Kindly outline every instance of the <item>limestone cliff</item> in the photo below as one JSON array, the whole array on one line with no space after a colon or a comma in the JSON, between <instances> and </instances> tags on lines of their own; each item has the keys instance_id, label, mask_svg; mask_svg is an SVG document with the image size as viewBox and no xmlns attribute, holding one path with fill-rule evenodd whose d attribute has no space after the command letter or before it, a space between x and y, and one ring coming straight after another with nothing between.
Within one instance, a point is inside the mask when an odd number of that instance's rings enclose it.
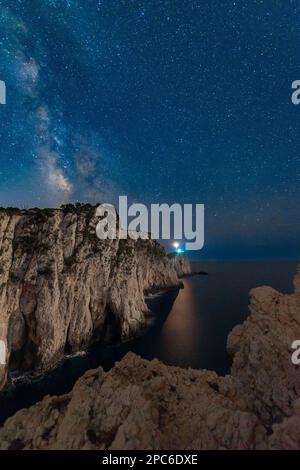
<instances>
[{"instance_id":1,"label":"limestone cliff","mask_svg":"<svg viewBox=\"0 0 300 470\"><path fill-rule=\"evenodd\" d=\"M153 240L99 240L96 236L95 227L98 221L95 215L95 208L89 205L68 206L61 209L0 210L0 322L2 339L7 345L9 366L24 370L42 371L52 366L67 352L74 352L84 347L95 338L104 340L112 323L114 333L124 337L129 337L144 324L148 310L144 301L144 290L179 286L178 274L188 273L190 269L187 259L171 262L160 245ZM5 384L8 366L0 366L0 389Z\"/></svg>"},{"instance_id":2,"label":"limestone cliff","mask_svg":"<svg viewBox=\"0 0 300 470\"><path fill-rule=\"evenodd\" d=\"M28 409L21 410L8 420L0 430L0 448L5 449L229 449L300 449L300 374L297 366L292 365L290 346L295 339L300 339L300 286L299 275L295 278L295 292L291 295L283 295L268 287L257 288L251 292L251 314L244 324L235 328L228 338L228 348L233 358L231 374L222 378L213 372L169 367L156 360L148 362L131 353L106 374L101 368L87 372L76 384L69 394L58 397L46 397L40 402Z\"/></svg>"}]
</instances>

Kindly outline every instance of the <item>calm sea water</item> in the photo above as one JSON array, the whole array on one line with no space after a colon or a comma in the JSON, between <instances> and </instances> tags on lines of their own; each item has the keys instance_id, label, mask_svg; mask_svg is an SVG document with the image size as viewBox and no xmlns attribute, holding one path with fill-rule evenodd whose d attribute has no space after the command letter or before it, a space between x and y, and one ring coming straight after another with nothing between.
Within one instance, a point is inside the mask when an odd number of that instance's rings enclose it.
<instances>
[{"instance_id":1,"label":"calm sea water","mask_svg":"<svg viewBox=\"0 0 300 470\"><path fill-rule=\"evenodd\" d=\"M167 364L185 367L213 369L220 374L226 374L230 369L230 362L226 350L227 337L232 328L243 321L248 316L248 294L251 288L263 285L269 285L285 293L291 293L293 289L292 280L296 270L297 262L273 262L193 263L193 270L198 271L207 271L207 276L198 275L184 278L184 290L176 290L160 295L150 297L147 301L155 316L155 322L144 335L129 342L113 346L95 346L84 356L73 357L62 362L56 369L33 381L23 382L12 386L9 391L0 394L0 423L19 409L31 405L47 394L53 395L68 393L75 382L86 370L100 366L108 370L130 350L147 359L157 358Z\"/></svg>"}]
</instances>

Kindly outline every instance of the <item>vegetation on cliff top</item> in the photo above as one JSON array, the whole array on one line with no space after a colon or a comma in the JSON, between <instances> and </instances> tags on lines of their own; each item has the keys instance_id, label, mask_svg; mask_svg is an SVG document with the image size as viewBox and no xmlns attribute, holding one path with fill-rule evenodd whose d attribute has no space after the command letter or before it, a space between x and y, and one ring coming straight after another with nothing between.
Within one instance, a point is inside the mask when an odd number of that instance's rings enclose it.
<instances>
[{"instance_id":1,"label":"vegetation on cliff top","mask_svg":"<svg viewBox=\"0 0 300 470\"><path fill-rule=\"evenodd\" d=\"M55 210L60 210L66 213L80 213L89 211L96 208L98 204L94 205L87 203L80 203L78 202L74 204L71 203L63 204L58 208L41 208L37 207L29 208L7 207L0 207L0 212L3 212L9 215L14 215L39 214L43 214L47 216L52 216Z\"/></svg>"}]
</instances>

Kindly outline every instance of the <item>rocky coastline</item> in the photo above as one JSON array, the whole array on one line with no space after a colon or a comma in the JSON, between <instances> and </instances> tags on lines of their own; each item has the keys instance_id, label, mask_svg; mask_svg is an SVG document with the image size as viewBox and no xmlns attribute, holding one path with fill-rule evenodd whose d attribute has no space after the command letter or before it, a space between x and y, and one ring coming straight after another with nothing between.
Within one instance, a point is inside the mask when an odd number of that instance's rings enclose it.
<instances>
[{"instance_id":1,"label":"rocky coastline","mask_svg":"<svg viewBox=\"0 0 300 470\"><path fill-rule=\"evenodd\" d=\"M86 372L67 395L48 397L30 408L21 410L8 420L0 430L0 449L125 449L283 449L298 449L300 441L300 375L298 367L291 363L291 343L300 336L300 271L294 279L294 293L289 295L282 294L269 287L254 288L250 293L250 315L244 323L234 328L228 338L228 351L232 358L231 373L224 377L218 376L215 372L166 366L157 360L149 362L129 353L107 373L100 368Z\"/></svg>"}]
</instances>

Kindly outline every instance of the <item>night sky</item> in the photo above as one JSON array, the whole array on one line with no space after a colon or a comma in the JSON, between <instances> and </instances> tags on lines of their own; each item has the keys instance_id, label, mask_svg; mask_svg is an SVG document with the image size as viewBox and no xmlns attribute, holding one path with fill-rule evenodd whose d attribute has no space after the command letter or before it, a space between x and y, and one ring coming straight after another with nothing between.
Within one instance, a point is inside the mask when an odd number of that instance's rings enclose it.
<instances>
[{"instance_id":1,"label":"night sky","mask_svg":"<svg viewBox=\"0 0 300 470\"><path fill-rule=\"evenodd\" d=\"M0 79L7 83L7 104L0 106L0 206L57 206L67 201L96 202L115 202L118 195L126 194L132 202L204 203L206 207L206 244L198 256L210 258L300 258L300 107L291 103L291 82L300 79L300 0L48 0L0 1Z\"/></svg>"}]
</instances>

